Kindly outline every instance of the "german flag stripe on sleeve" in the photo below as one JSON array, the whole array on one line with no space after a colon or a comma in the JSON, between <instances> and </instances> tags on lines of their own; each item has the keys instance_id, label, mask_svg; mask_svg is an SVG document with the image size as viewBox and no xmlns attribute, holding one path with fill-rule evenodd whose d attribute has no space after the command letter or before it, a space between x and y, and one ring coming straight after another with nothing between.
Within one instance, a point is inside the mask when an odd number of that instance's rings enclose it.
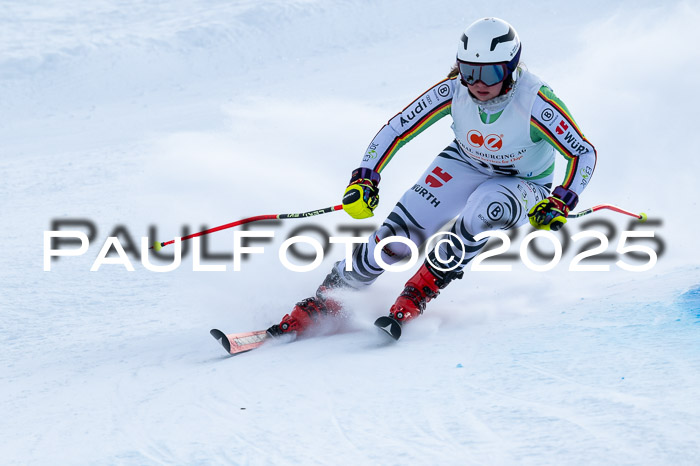
<instances>
[{"instance_id":1,"label":"german flag stripe on sleeve","mask_svg":"<svg viewBox=\"0 0 700 466\"><path fill-rule=\"evenodd\" d=\"M530 124L538 129L549 143L553 146L567 158L573 158L574 156L571 152L567 150L565 146L561 144L551 131L533 116L531 116Z\"/></svg>"},{"instance_id":2,"label":"german flag stripe on sleeve","mask_svg":"<svg viewBox=\"0 0 700 466\"><path fill-rule=\"evenodd\" d=\"M555 100L551 99L544 94L541 89L538 93L538 97L541 98L550 105L556 108L567 121L568 123L572 125L579 134L581 134L580 130L576 123L570 115L568 110L566 107Z\"/></svg>"},{"instance_id":3,"label":"german flag stripe on sleeve","mask_svg":"<svg viewBox=\"0 0 700 466\"><path fill-rule=\"evenodd\" d=\"M594 169L597 157L594 146L585 138L564 104L554 94L550 89L542 86L537 95L531 112L530 125L534 132L533 140L537 138L544 139L566 158L567 164L563 186L568 189L573 189L577 192L585 187Z\"/></svg>"},{"instance_id":4,"label":"german flag stripe on sleeve","mask_svg":"<svg viewBox=\"0 0 700 466\"><path fill-rule=\"evenodd\" d=\"M455 78L447 78L437 83L403 109L400 113L391 118L387 124L381 128L370 144L363 159L363 166L371 168L380 173L388 164L399 149L405 144L444 116L450 114Z\"/></svg>"},{"instance_id":5,"label":"german flag stripe on sleeve","mask_svg":"<svg viewBox=\"0 0 700 466\"><path fill-rule=\"evenodd\" d=\"M381 172L400 148L416 136L447 114L449 114L451 109L451 100L443 103L429 112L422 117L412 126L410 130L395 139L386 152L376 165L376 171Z\"/></svg>"}]
</instances>

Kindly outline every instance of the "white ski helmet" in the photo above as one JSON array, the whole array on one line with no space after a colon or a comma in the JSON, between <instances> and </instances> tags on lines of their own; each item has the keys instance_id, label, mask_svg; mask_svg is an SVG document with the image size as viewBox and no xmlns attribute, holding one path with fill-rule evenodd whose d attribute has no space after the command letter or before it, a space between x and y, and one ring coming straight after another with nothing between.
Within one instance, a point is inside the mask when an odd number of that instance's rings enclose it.
<instances>
[{"instance_id":1,"label":"white ski helmet","mask_svg":"<svg viewBox=\"0 0 700 466\"><path fill-rule=\"evenodd\" d=\"M481 81L488 85L496 84L509 78L516 69L519 62L522 47L517 33L509 23L500 19L491 17L478 20L467 27L460 39L457 55L457 59L463 84ZM478 66L486 64L498 66Z\"/></svg>"}]
</instances>

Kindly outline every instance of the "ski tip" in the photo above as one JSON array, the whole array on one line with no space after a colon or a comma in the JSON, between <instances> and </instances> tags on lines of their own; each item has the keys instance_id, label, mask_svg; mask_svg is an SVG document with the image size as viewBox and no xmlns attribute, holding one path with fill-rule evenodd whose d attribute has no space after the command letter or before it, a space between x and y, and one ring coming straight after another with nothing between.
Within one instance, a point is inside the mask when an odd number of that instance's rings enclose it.
<instances>
[{"instance_id":1,"label":"ski tip","mask_svg":"<svg viewBox=\"0 0 700 466\"><path fill-rule=\"evenodd\" d=\"M374 323L375 326L395 340L399 339L401 335L401 325L398 321L391 317L387 316L382 316L377 319Z\"/></svg>"},{"instance_id":2,"label":"ski tip","mask_svg":"<svg viewBox=\"0 0 700 466\"><path fill-rule=\"evenodd\" d=\"M230 342L227 336L221 331L217 329L210 329L210 333L223 347L230 355L231 349Z\"/></svg>"}]
</instances>

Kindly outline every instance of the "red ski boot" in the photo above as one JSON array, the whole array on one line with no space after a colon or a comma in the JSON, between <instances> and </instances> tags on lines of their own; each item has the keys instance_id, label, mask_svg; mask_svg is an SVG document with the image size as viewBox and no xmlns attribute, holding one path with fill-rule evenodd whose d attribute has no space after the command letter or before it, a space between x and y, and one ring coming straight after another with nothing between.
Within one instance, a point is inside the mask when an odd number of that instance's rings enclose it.
<instances>
[{"instance_id":1,"label":"red ski boot","mask_svg":"<svg viewBox=\"0 0 700 466\"><path fill-rule=\"evenodd\" d=\"M295 305L291 313L284 316L282 320L279 324L271 326L266 332L271 336L276 337L291 332L301 334L317 323L320 317L328 315L332 316L339 315L342 309L342 305L337 301L331 298L328 292L335 289L347 287L334 267L317 290L315 296L303 300Z\"/></svg>"},{"instance_id":2,"label":"red ski boot","mask_svg":"<svg viewBox=\"0 0 700 466\"><path fill-rule=\"evenodd\" d=\"M390 310L390 316L402 324L414 318L423 313L428 302L437 297L441 288L439 279L423 264L416 274L408 280L403 291L397 299L395 303Z\"/></svg>"},{"instance_id":3,"label":"red ski boot","mask_svg":"<svg viewBox=\"0 0 700 466\"><path fill-rule=\"evenodd\" d=\"M452 271L440 271L435 269L427 259L414 276L410 278L406 284L404 289L390 310L389 316L397 321L401 324L414 318L423 313L427 303L438 296L439 292L455 279L461 279L464 274L462 270Z\"/></svg>"},{"instance_id":4,"label":"red ski boot","mask_svg":"<svg viewBox=\"0 0 700 466\"><path fill-rule=\"evenodd\" d=\"M310 297L296 304L291 313L285 315L279 324L271 326L267 331L269 335L275 337L291 332L301 333L305 330L313 325L321 315L327 314L327 309L322 301L314 297Z\"/></svg>"}]
</instances>

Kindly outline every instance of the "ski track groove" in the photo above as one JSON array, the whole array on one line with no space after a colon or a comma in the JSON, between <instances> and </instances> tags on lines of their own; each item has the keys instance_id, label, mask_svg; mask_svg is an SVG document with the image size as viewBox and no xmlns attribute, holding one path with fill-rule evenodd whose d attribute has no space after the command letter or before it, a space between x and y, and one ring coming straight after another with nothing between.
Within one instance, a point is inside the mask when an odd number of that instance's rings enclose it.
<instances>
[{"instance_id":1,"label":"ski track groove","mask_svg":"<svg viewBox=\"0 0 700 466\"><path fill-rule=\"evenodd\" d=\"M601 428L592 426L596 421L596 418L580 413L577 409L565 406L559 405L552 406L549 402L544 402L534 401L497 390L488 388L481 386L477 386L467 383L466 385L472 388L493 395L499 398L518 402L515 404L521 408L533 408L537 414L550 417L576 426L588 433L593 437L597 439L608 440L612 438L616 438L615 432L606 432L600 433ZM632 463L638 463L643 462L643 458L634 446L623 445L624 453L617 452L619 457L614 462L619 462L623 458L638 458ZM517 451L530 448L518 445L514 447L514 454L518 455ZM611 448L606 445L606 449Z\"/></svg>"},{"instance_id":2,"label":"ski track groove","mask_svg":"<svg viewBox=\"0 0 700 466\"><path fill-rule=\"evenodd\" d=\"M114 398L116 402L113 409L115 426L121 424L129 427L119 430L129 438L125 445L136 446L135 452L157 464L174 464L177 460L170 449L154 438L149 424L142 422L143 419L154 419L152 413L147 412L146 404L149 399L153 400L156 394L163 390L160 386L152 387L148 393L139 392L133 393L134 387L148 386L142 382L143 374L150 374L154 366L140 366L129 373L129 377L119 377L116 388L117 394ZM123 406L130 406L134 408L124 411Z\"/></svg>"},{"instance_id":3,"label":"ski track groove","mask_svg":"<svg viewBox=\"0 0 700 466\"><path fill-rule=\"evenodd\" d=\"M257 426L252 425L246 430L239 430L240 423L234 419L244 417L253 416L253 407L243 406L241 402L236 406L232 406L232 400L249 400L251 394L244 384L231 385L226 384L232 388L224 393L216 389L216 385L211 383L205 384L196 384L197 406L213 421L210 425L219 425L226 434L237 440L229 444L231 450L248 451L254 451L257 458L265 458L269 452L249 438L259 435ZM218 367L210 371L209 381L217 380L217 376L222 376L217 372L224 371L233 371L233 368L221 368L221 371ZM235 364L237 356L229 357L224 356L224 360L212 362L216 365L222 365L228 362ZM257 464L248 462L241 463L240 457L237 457L233 464Z\"/></svg>"},{"instance_id":4,"label":"ski track groove","mask_svg":"<svg viewBox=\"0 0 700 466\"><path fill-rule=\"evenodd\" d=\"M519 362L518 365L525 368L546 376L558 381L564 382L575 387L580 387L584 388L589 392L600 398L614 401L629 405L635 408L639 408L659 415L663 414L651 407L651 400L647 397L633 395L595 385L585 384L545 369L540 366Z\"/></svg>"},{"instance_id":5,"label":"ski track groove","mask_svg":"<svg viewBox=\"0 0 700 466\"><path fill-rule=\"evenodd\" d=\"M333 425L343 439L346 444L350 446L353 451L357 454L359 458L366 461L366 456L362 450L351 439L347 434L345 429L342 426L337 416L334 404L328 394L329 390L326 390L325 392L326 405L330 414L330 418ZM329 388L326 384L327 389Z\"/></svg>"}]
</instances>

